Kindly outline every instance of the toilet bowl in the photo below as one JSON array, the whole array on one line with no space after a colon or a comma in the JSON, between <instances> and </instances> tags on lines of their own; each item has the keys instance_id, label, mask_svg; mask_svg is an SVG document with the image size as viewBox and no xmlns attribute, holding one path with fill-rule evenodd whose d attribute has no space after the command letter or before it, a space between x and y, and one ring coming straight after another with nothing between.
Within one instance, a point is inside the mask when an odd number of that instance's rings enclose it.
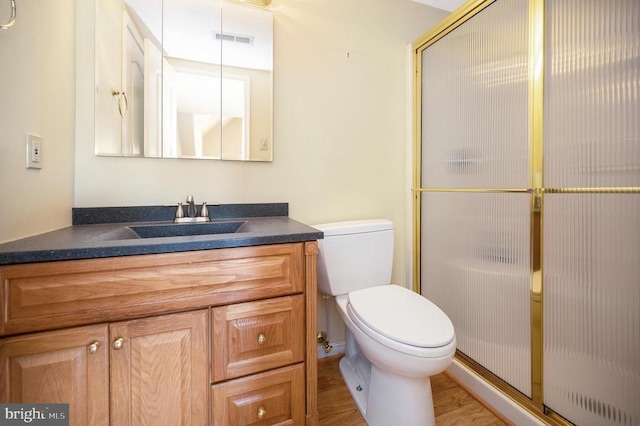
<instances>
[{"instance_id":1,"label":"toilet bowl","mask_svg":"<svg viewBox=\"0 0 640 426\"><path fill-rule=\"evenodd\" d=\"M340 360L340 371L358 408L370 426L384 425L422 426L435 424L430 381L430 377L443 371L450 365L456 349L455 333L451 322L444 312L426 298L403 287L389 283L393 254L393 225L387 220L368 220L314 225L324 232L324 239L319 242L318 269L318 285L321 292L334 296L339 312L347 327L345 356Z\"/></svg>"}]
</instances>

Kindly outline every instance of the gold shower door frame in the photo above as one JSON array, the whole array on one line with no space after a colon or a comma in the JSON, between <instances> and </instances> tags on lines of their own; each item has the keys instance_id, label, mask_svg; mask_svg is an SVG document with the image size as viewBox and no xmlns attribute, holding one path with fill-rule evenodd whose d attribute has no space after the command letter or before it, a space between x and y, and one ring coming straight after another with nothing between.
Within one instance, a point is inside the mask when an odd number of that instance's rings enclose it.
<instances>
[{"instance_id":1,"label":"gold shower door frame","mask_svg":"<svg viewBox=\"0 0 640 426\"><path fill-rule=\"evenodd\" d=\"M529 0L529 68L528 73L529 117L529 187L520 189L487 188L483 189L443 188L425 188L421 187L422 153L421 126L422 108L421 102L422 90L422 52L497 0L471 0L455 11L433 29L413 43L414 88L413 95L414 114L413 172L412 194L413 198L413 290L421 294L421 193L426 192L445 192L488 193L505 192L530 194L530 248L531 252L530 267L531 386L531 399L524 395L478 363L458 351L456 358L538 418L549 424L567 425L571 424L543 404L543 265L544 193L640 193L640 188L634 187L599 188L544 188L543 176L544 84L545 57L544 44L545 29L544 14L544 0Z\"/></svg>"}]
</instances>

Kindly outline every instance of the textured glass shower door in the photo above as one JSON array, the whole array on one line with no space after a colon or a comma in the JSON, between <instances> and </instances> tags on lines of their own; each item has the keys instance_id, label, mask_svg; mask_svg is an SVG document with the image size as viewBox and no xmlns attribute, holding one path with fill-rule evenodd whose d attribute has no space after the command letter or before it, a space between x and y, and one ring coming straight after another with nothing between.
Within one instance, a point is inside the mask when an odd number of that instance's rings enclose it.
<instances>
[{"instance_id":1,"label":"textured glass shower door","mask_svg":"<svg viewBox=\"0 0 640 426\"><path fill-rule=\"evenodd\" d=\"M427 193L422 194L422 294L439 306L450 318L454 326L459 350L527 396L531 397L530 274L529 261L530 257L529 194L479 193Z\"/></svg>"},{"instance_id":2,"label":"textured glass shower door","mask_svg":"<svg viewBox=\"0 0 640 426\"><path fill-rule=\"evenodd\" d=\"M527 396L531 398L530 269L531 200L529 163L528 0L501 0L492 4L423 50L421 58L421 140L421 293L441 308L452 320L456 333L458 350Z\"/></svg>"},{"instance_id":3,"label":"textured glass shower door","mask_svg":"<svg viewBox=\"0 0 640 426\"><path fill-rule=\"evenodd\" d=\"M544 402L547 407L578 425L640 425L640 257L640 194L599 193L595 194L552 194L545 194L544 291Z\"/></svg>"},{"instance_id":4,"label":"textured glass shower door","mask_svg":"<svg viewBox=\"0 0 640 426\"><path fill-rule=\"evenodd\" d=\"M640 0L546 0L545 5L545 33L546 37L544 174L546 191L544 203L544 405L578 425L640 425Z\"/></svg>"},{"instance_id":5,"label":"textured glass shower door","mask_svg":"<svg viewBox=\"0 0 640 426\"><path fill-rule=\"evenodd\" d=\"M417 244L421 293L439 305L452 319L464 361L538 416L559 424L640 426L640 0L473 0L416 44L418 142L414 180Z\"/></svg>"}]
</instances>

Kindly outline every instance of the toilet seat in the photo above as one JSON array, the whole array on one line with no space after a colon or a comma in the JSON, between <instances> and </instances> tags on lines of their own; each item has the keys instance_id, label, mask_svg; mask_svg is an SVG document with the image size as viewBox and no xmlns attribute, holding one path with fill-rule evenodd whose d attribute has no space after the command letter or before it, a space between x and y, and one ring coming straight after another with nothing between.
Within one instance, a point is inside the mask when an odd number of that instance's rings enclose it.
<instances>
[{"instance_id":1,"label":"toilet seat","mask_svg":"<svg viewBox=\"0 0 640 426\"><path fill-rule=\"evenodd\" d=\"M354 291L348 294L347 312L349 316L360 329L370 337L382 344L405 353L423 357L434 357L448 355L455 347L455 335L452 323L443 311L430 301L418 294L403 287L391 284Z\"/></svg>"}]
</instances>

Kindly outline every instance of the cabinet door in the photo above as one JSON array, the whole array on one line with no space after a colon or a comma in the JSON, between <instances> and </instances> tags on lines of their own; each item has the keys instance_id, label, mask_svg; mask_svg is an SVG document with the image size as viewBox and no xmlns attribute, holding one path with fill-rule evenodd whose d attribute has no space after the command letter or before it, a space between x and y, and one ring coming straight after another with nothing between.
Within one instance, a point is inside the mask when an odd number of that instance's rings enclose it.
<instances>
[{"instance_id":1,"label":"cabinet door","mask_svg":"<svg viewBox=\"0 0 640 426\"><path fill-rule=\"evenodd\" d=\"M302 295L298 295L212 308L212 381L217 382L303 361L304 357L304 299Z\"/></svg>"},{"instance_id":2,"label":"cabinet door","mask_svg":"<svg viewBox=\"0 0 640 426\"><path fill-rule=\"evenodd\" d=\"M109 417L107 325L97 325L7 338L0 341L0 403L69 403L70 426L99 425L109 425Z\"/></svg>"},{"instance_id":3,"label":"cabinet door","mask_svg":"<svg viewBox=\"0 0 640 426\"><path fill-rule=\"evenodd\" d=\"M296 426L305 424L305 393L304 364L300 363L258 374L217 384L212 386L212 411L213 415L212 424L216 426L270 425L289 426Z\"/></svg>"},{"instance_id":4,"label":"cabinet door","mask_svg":"<svg viewBox=\"0 0 640 426\"><path fill-rule=\"evenodd\" d=\"M110 324L109 335L111 346L111 381L110 385L111 399L111 424L121 426L130 425L177 426L206 425L209 419L208 410L208 310L161 316Z\"/></svg>"}]
</instances>

